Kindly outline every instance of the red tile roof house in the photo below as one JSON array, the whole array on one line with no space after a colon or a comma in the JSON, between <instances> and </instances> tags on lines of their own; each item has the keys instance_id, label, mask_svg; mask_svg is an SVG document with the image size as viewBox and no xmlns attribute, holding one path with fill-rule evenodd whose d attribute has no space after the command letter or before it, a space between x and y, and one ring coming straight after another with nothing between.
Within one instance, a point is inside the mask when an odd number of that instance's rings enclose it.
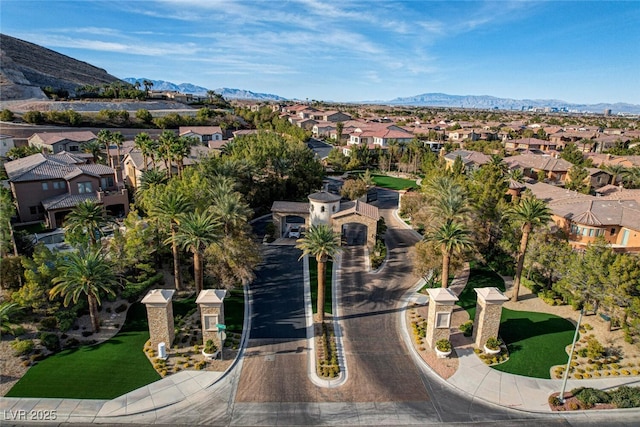
<instances>
[{"instance_id":1,"label":"red tile roof house","mask_svg":"<svg viewBox=\"0 0 640 427\"><path fill-rule=\"evenodd\" d=\"M597 197L583 194L542 183L526 184L536 197L547 202L552 214L552 219L556 226L564 230L569 237L569 242L574 249L582 250L590 243L602 236L613 249L619 252L640 253L640 190L627 190L608 192L607 195Z\"/></svg>"},{"instance_id":2,"label":"red tile roof house","mask_svg":"<svg viewBox=\"0 0 640 427\"><path fill-rule=\"evenodd\" d=\"M97 139L96 135L92 132L88 131L77 131L75 132L64 132L36 133L28 138L28 144L31 146L46 150L52 153L59 153L63 151L74 153L79 153L81 150L81 144L93 141Z\"/></svg>"},{"instance_id":3,"label":"red tile roof house","mask_svg":"<svg viewBox=\"0 0 640 427\"><path fill-rule=\"evenodd\" d=\"M522 169L525 176L538 180L540 174L544 174L545 181L561 185L566 181L568 171L573 165L569 162L565 160L546 155L525 154L509 157L504 159L510 169Z\"/></svg>"},{"instance_id":4,"label":"red tile roof house","mask_svg":"<svg viewBox=\"0 0 640 427\"><path fill-rule=\"evenodd\" d=\"M91 200L103 205L109 215L121 217L129 213L128 193L123 185L117 182L114 169L102 164L88 164L84 158L65 152L56 154L36 154L7 163L5 166L12 192L16 201L20 223L34 223L44 221L50 229L63 226L64 217L81 201Z\"/></svg>"},{"instance_id":5,"label":"red tile roof house","mask_svg":"<svg viewBox=\"0 0 640 427\"><path fill-rule=\"evenodd\" d=\"M349 140L346 147L343 148L343 153L348 156L351 151L350 146L357 145L366 145L372 150L377 148L388 149L390 142L395 141L400 144L407 144L414 139L413 133L401 127L387 123L366 123L354 129L349 135Z\"/></svg>"}]
</instances>

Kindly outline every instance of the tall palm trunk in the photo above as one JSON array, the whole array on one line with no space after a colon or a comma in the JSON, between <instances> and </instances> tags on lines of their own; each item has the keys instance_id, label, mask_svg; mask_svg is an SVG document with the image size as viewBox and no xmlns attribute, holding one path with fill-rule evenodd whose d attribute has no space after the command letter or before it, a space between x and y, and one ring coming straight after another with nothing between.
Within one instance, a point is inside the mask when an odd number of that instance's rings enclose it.
<instances>
[{"instance_id":1,"label":"tall palm trunk","mask_svg":"<svg viewBox=\"0 0 640 427\"><path fill-rule=\"evenodd\" d=\"M173 224L171 228L172 240L172 248L174 271L174 283L177 291L182 289L180 273L179 257L179 253L178 246L176 240L176 230Z\"/></svg>"},{"instance_id":2,"label":"tall palm trunk","mask_svg":"<svg viewBox=\"0 0 640 427\"><path fill-rule=\"evenodd\" d=\"M318 290L317 301L317 311L319 318L320 323L323 324L324 322L324 316L325 294L325 280L326 262L326 258L317 258L317 276Z\"/></svg>"},{"instance_id":3,"label":"tall palm trunk","mask_svg":"<svg viewBox=\"0 0 640 427\"><path fill-rule=\"evenodd\" d=\"M203 289L203 262L202 257L199 251L195 251L193 255L194 267L195 284L196 290L196 296L198 296Z\"/></svg>"},{"instance_id":4,"label":"tall palm trunk","mask_svg":"<svg viewBox=\"0 0 640 427\"><path fill-rule=\"evenodd\" d=\"M443 247L443 253L442 274L442 278L441 282L442 284L442 288L447 288L448 286L449 267L451 254Z\"/></svg>"},{"instance_id":5,"label":"tall palm trunk","mask_svg":"<svg viewBox=\"0 0 640 427\"><path fill-rule=\"evenodd\" d=\"M94 334L100 331L100 324L96 297L91 294L87 295L89 308L90 317L93 330Z\"/></svg>"},{"instance_id":6,"label":"tall palm trunk","mask_svg":"<svg viewBox=\"0 0 640 427\"><path fill-rule=\"evenodd\" d=\"M512 301L517 303L519 295L519 290L522 272L524 263L525 255L528 243L529 235L532 227L531 224L526 223L523 227L523 232L521 240L516 269L513 285L513 290Z\"/></svg>"}]
</instances>

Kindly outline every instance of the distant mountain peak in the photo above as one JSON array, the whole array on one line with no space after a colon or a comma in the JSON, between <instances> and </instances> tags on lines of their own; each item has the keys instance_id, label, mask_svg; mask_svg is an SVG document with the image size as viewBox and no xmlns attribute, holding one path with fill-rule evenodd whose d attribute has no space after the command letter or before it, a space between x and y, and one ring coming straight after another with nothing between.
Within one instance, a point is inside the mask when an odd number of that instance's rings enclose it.
<instances>
[{"instance_id":1,"label":"distant mountain peak","mask_svg":"<svg viewBox=\"0 0 640 427\"><path fill-rule=\"evenodd\" d=\"M177 84L162 80L156 80L145 78L139 78L129 77L122 80L133 84L137 81L142 85L145 80L149 81L153 83L152 90L176 91L187 94L191 94L205 97L210 89L188 83L183 83ZM213 91L221 95L226 99L238 99L264 101L284 101L288 99L273 94L257 93L247 90L227 88L218 88Z\"/></svg>"}]
</instances>

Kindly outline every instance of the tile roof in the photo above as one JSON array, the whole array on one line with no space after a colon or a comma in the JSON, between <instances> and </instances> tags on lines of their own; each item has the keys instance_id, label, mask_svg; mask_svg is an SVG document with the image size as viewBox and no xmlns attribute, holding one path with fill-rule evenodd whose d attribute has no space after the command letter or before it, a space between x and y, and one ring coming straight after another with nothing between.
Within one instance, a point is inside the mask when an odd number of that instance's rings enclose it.
<instances>
[{"instance_id":1,"label":"tile roof","mask_svg":"<svg viewBox=\"0 0 640 427\"><path fill-rule=\"evenodd\" d=\"M530 168L538 170L557 172L566 172L572 167L571 163L565 160L546 155L526 154L505 158L504 160L510 168L514 168L515 166L519 166L523 168Z\"/></svg>"},{"instance_id":2,"label":"tile roof","mask_svg":"<svg viewBox=\"0 0 640 427\"><path fill-rule=\"evenodd\" d=\"M303 202L274 201L271 208L271 212L279 212L297 214L309 214L309 203Z\"/></svg>"},{"instance_id":3,"label":"tile roof","mask_svg":"<svg viewBox=\"0 0 640 427\"><path fill-rule=\"evenodd\" d=\"M378 210L378 207L377 207L358 200L354 201L342 203L340 211L332 215L332 218L337 218L355 213L355 214L367 217L376 220L376 221L380 218Z\"/></svg>"},{"instance_id":4,"label":"tile roof","mask_svg":"<svg viewBox=\"0 0 640 427\"><path fill-rule=\"evenodd\" d=\"M83 201L88 200L98 203L97 195L93 193L85 194L70 194L66 193L61 195L50 198L42 201L42 204L46 211L56 209L73 208Z\"/></svg>"},{"instance_id":5,"label":"tile roof","mask_svg":"<svg viewBox=\"0 0 640 427\"><path fill-rule=\"evenodd\" d=\"M30 140L37 137L43 144L52 145L59 142L64 140L68 140L78 142L86 142L98 138L93 132L89 131L77 131L75 132L52 132L36 133L32 135L29 139Z\"/></svg>"},{"instance_id":6,"label":"tile roof","mask_svg":"<svg viewBox=\"0 0 640 427\"><path fill-rule=\"evenodd\" d=\"M555 215L563 217L580 224L598 226L618 225L640 231L640 190L624 190L597 197L587 195L542 183L527 184L537 198L547 201L549 207Z\"/></svg>"},{"instance_id":7,"label":"tile roof","mask_svg":"<svg viewBox=\"0 0 640 427\"><path fill-rule=\"evenodd\" d=\"M179 134L181 136L190 132L195 134L202 135L212 135L217 133L222 134L222 130L220 126L181 126L179 129Z\"/></svg>"},{"instance_id":8,"label":"tile roof","mask_svg":"<svg viewBox=\"0 0 640 427\"><path fill-rule=\"evenodd\" d=\"M64 153L49 155L39 153L20 159L6 163L5 168L11 182L18 182L39 181L53 179L70 179L76 176L84 174L95 176L106 175L114 173L113 169L107 166L99 164L84 164L84 160L68 153Z\"/></svg>"}]
</instances>

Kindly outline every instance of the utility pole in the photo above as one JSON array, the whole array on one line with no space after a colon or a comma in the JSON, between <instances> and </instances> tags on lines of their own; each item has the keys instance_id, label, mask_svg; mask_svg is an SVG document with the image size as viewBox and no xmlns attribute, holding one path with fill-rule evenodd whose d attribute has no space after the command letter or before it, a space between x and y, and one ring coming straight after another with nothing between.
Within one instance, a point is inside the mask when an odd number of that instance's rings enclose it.
<instances>
[{"instance_id":1,"label":"utility pole","mask_svg":"<svg viewBox=\"0 0 640 427\"><path fill-rule=\"evenodd\" d=\"M580 325L583 314L584 308L581 309L574 336L571 348L568 359L567 365L565 370L564 375L562 386L559 397L560 402L565 403L564 396L567 382L573 354L575 346L579 332Z\"/></svg>"}]
</instances>

